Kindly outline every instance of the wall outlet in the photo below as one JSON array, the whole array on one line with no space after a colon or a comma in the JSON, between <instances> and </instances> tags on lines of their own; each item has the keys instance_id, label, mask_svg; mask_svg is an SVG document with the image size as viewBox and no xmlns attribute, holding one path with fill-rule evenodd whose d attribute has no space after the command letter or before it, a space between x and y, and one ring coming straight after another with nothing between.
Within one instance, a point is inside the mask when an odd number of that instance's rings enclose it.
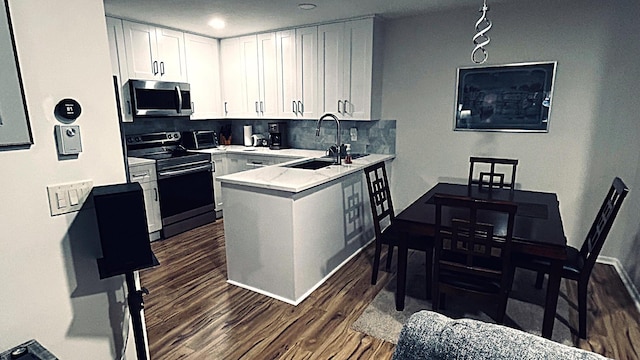
<instances>
[{"instance_id":1,"label":"wall outlet","mask_svg":"<svg viewBox=\"0 0 640 360\"><path fill-rule=\"evenodd\" d=\"M80 210L90 194L93 186L92 179L79 182L47 186L47 190L48 194L50 211L52 216L63 214Z\"/></svg>"},{"instance_id":2,"label":"wall outlet","mask_svg":"<svg viewBox=\"0 0 640 360\"><path fill-rule=\"evenodd\" d=\"M351 141L357 141L357 132L358 132L356 127L352 127L354 128L350 128L350 135Z\"/></svg>"}]
</instances>

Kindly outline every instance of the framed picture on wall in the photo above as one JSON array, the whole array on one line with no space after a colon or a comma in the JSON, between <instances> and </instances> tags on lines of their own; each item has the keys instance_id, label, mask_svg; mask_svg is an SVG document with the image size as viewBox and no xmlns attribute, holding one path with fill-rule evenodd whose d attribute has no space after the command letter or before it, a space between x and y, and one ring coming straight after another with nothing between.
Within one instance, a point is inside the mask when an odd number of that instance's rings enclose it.
<instances>
[{"instance_id":1,"label":"framed picture on wall","mask_svg":"<svg viewBox=\"0 0 640 360\"><path fill-rule=\"evenodd\" d=\"M33 144L33 142L24 95L16 50L14 40L7 0L0 0L0 59L2 59L0 70L0 147L21 146Z\"/></svg>"},{"instance_id":2,"label":"framed picture on wall","mask_svg":"<svg viewBox=\"0 0 640 360\"><path fill-rule=\"evenodd\" d=\"M522 132L548 132L549 118L553 96L553 85L557 62L537 62L481 67L468 67L458 68L455 109L454 130L459 131L499 131Z\"/></svg>"}]
</instances>

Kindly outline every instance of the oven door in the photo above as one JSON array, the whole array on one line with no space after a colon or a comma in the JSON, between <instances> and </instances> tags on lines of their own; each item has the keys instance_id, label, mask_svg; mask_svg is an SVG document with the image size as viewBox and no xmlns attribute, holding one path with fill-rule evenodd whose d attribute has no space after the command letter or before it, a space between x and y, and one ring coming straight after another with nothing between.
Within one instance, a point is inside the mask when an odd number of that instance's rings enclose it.
<instances>
[{"instance_id":1,"label":"oven door","mask_svg":"<svg viewBox=\"0 0 640 360\"><path fill-rule=\"evenodd\" d=\"M208 163L195 166L186 166L164 170L158 169L158 184L160 199L160 205L163 227L167 226L180 221L199 216L206 213L212 213L215 220L214 206L215 208L212 175L212 167L211 163Z\"/></svg>"}]
</instances>

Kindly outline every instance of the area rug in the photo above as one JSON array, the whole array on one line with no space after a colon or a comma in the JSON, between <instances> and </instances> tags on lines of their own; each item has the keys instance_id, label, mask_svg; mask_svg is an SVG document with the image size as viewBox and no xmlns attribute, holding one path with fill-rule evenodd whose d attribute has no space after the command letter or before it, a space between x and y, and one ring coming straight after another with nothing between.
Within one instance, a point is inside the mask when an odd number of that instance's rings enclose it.
<instances>
[{"instance_id":1,"label":"area rug","mask_svg":"<svg viewBox=\"0 0 640 360\"><path fill-rule=\"evenodd\" d=\"M352 329L369 335L396 344L401 328L410 315L421 310L431 310L431 301L426 299L426 290L425 257L423 252L416 252L410 251L408 259L407 274L407 285L404 311L395 311L395 300L396 277L391 277L388 283L376 296L363 313L352 325ZM508 303L504 325L538 335L541 334L546 288L546 280L543 289L534 288L536 273L531 271L517 268L514 278L514 282ZM437 311L451 318L470 318L495 323L496 304L480 303L473 299L448 296L446 300L446 309ZM575 300L568 296L564 278L561 285L552 338L554 341L573 346L571 336L573 328L568 326L570 311L577 315Z\"/></svg>"}]
</instances>

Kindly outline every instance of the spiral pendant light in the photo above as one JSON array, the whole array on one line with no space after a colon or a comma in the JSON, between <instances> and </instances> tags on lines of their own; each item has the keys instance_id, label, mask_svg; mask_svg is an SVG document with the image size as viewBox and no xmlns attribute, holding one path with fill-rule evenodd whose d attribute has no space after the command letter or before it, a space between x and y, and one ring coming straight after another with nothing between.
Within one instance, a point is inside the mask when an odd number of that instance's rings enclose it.
<instances>
[{"instance_id":1,"label":"spiral pendant light","mask_svg":"<svg viewBox=\"0 0 640 360\"><path fill-rule=\"evenodd\" d=\"M492 22L487 18L487 13L489 9L486 3L486 0L484 0L482 8L478 11L482 13L481 16L475 24L476 33L473 37L474 48L471 54L471 61L477 64L482 64L487 60L488 56L485 46L489 44L490 40L489 36L485 34L490 30L492 26Z\"/></svg>"}]
</instances>

